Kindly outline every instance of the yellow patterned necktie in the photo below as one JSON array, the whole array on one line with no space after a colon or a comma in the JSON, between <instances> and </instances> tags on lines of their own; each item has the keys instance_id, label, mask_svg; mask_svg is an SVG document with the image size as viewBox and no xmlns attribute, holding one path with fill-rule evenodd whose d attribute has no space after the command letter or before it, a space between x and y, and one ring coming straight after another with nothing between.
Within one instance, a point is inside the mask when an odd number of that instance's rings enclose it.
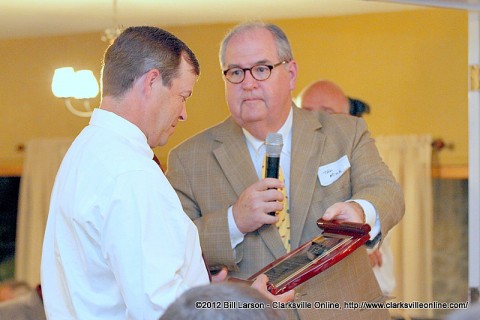
<instances>
[{"instance_id":1,"label":"yellow patterned necktie","mask_svg":"<svg viewBox=\"0 0 480 320\"><path fill-rule=\"evenodd\" d=\"M289 213L288 198L286 190L286 187L281 190L284 197L283 205L284 204L282 211L277 212L277 216L279 219L276 225L282 240L284 246L289 253L291 249L290 238L290 218ZM284 177L282 168L280 166L279 171L279 180L284 181ZM262 168L262 176L265 177L265 169L266 157L265 157Z\"/></svg>"}]
</instances>

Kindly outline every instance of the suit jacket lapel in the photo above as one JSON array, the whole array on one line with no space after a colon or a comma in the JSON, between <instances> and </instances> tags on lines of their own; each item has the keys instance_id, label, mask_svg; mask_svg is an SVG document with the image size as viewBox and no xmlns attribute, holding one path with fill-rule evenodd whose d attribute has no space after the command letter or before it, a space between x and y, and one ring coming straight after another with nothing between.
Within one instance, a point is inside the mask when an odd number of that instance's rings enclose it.
<instances>
[{"instance_id":1,"label":"suit jacket lapel","mask_svg":"<svg viewBox=\"0 0 480 320\"><path fill-rule=\"evenodd\" d=\"M234 123L233 119L230 116L225 122L214 131L215 139L220 142L219 146L213 152L228 181L232 186L238 197L243 190L258 180L246 143L244 135L240 127Z\"/></svg>"},{"instance_id":2,"label":"suit jacket lapel","mask_svg":"<svg viewBox=\"0 0 480 320\"><path fill-rule=\"evenodd\" d=\"M325 141L325 137L320 131L321 125L314 113L313 113L294 107L292 131L291 165L290 174L290 208L291 230L291 241L292 249L298 247L301 235L308 213L317 180L317 173L321 158Z\"/></svg>"},{"instance_id":3,"label":"suit jacket lapel","mask_svg":"<svg viewBox=\"0 0 480 320\"><path fill-rule=\"evenodd\" d=\"M248 187L259 180L250 156L243 132L230 116L222 125L218 126L214 132L215 139L221 143L213 152L227 179L238 196ZM259 234L269 249L277 259L286 253L285 249L275 225L266 225L257 230Z\"/></svg>"}]
</instances>

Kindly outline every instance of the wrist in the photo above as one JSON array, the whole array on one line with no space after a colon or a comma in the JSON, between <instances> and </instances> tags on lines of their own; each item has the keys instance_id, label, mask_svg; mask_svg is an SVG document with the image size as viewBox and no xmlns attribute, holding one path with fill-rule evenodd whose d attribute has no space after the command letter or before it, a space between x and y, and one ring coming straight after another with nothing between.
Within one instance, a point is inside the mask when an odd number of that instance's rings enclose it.
<instances>
[{"instance_id":1,"label":"wrist","mask_svg":"<svg viewBox=\"0 0 480 320\"><path fill-rule=\"evenodd\" d=\"M366 215L364 211L362 206L358 203L354 201L350 201L350 202L355 209L354 211L357 213L360 218L362 224L365 224L366 222Z\"/></svg>"}]
</instances>

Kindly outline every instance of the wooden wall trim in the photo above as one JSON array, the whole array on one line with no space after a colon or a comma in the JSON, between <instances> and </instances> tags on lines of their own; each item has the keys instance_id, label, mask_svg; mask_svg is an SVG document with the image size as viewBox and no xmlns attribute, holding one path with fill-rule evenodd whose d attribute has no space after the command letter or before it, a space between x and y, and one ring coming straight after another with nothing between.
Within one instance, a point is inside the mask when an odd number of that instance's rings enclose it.
<instances>
[{"instance_id":1,"label":"wooden wall trim","mask_svg":"<svg viewBox=\"0 0 480 320\"><path fill-rule=\"evenodd\" d=\"M456 166L452 165L444 166L432 166L432 178L445 179L468 179L468 165ZM22 172L22 165L0 165L0 176L21 176Z\"/></svg>"},{"instance_id":2,"label":"wooden wall trim","mask_svg":"<svg viewBox=\"0 0 480 320\"><path fill-rule=\"evenodd\" d=\"M445 165L443 166L433 166L432 169L432 178L443 179L468 179L468 165Z\"/></svg>"},{"instance_id":3,"label":"wooden wall trim","mask_svg":"<svg viewBox=\"0 0 480 320\"><path fill-rule=\"evenodd\" d=\"M18 164L20 165L0 165L0 176L4 177L9 176L21 176L22 172L22 165Z\"/></svg>"}]
</instances>

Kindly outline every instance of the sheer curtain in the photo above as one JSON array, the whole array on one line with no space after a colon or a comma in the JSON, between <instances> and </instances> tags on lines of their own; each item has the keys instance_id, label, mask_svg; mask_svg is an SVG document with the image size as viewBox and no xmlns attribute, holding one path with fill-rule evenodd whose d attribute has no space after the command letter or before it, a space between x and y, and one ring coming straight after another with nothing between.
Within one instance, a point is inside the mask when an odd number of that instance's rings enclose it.
<instances>
[{"instance_id":1,"label":"sheer curtain","mask_svg":"<svg viewBox=\"0 0 480 320\"><path fill-rule=\"evenodd\" d=\"M396 279L396 288L393 293L394 301L413 302L413 301L428 302L433 301L433 276L432 272L433 264L433 207L431 170L432 140L429 135L403 135L399 136L378 136L376 141L380 154L402 187L405 197L406 209L404 219L389 232L394 259L394 271ZM418 317L430 317L434 314L432 309L416 309L414 310L404 310L408 315Z\"/></svg>"},{"instance_id":2,"label":"sheer curtain","mask_svg":"<svg viewBox=\"0 0 480 320\"><path fill-rule=\"evenodd\" d=\"M74 138L40 138L29 141L26 145L26 151L20 185L19 203L18 212L15 257L15 279L27 281L32 287L40 283L40 266L42 247L44 234L49 208L50 196L58 168L68 148L72 142Z\"/></svg>"}]
</instances>

